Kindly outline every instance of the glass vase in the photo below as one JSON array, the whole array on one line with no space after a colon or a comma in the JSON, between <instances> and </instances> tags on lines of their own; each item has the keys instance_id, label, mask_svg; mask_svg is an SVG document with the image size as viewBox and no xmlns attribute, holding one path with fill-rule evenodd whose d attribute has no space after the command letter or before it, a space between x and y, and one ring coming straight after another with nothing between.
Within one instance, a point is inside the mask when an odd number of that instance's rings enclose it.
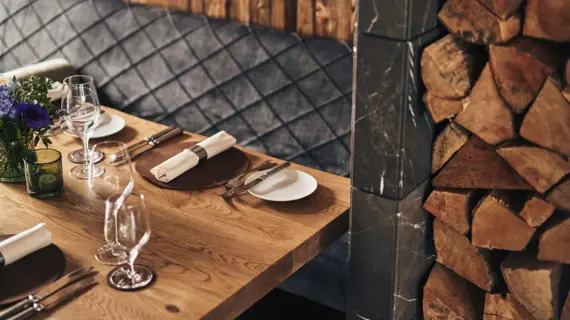
<instances>
[{"instance_id":1,"label":"glass vase","mask_svg":"<svg viewBox=\"0 0 570 320\"><path fill-rule=\"evenodd\" d=\"M7 141L0 138L0 182L17 183L21 183L25 181L25 173L24 158L33 148L30 142L23 139L19 140Z\"/></svg>"}]
</instances>

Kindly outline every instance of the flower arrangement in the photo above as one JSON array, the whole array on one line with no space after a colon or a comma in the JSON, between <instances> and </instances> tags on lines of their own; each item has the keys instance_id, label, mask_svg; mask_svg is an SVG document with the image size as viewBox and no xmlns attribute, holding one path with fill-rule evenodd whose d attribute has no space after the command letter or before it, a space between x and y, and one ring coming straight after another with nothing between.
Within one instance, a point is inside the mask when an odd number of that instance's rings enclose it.
<instances>
[{"instance_id":1,"label":"flower arrangement","mask_svg":"<svg viewBox=\"0 0 570 320\"><path fill-rule=\"evenodd\" d=\"M48 95L48 90L52 88L53 80L43 77L31 76L23 80L11 79L0 79L0 181L7 181L12 182L23 181L23 157L41 141L47 147L50 141L45 135L57 111L56 107L51 104Z\"/></svg>"}]
</instances>

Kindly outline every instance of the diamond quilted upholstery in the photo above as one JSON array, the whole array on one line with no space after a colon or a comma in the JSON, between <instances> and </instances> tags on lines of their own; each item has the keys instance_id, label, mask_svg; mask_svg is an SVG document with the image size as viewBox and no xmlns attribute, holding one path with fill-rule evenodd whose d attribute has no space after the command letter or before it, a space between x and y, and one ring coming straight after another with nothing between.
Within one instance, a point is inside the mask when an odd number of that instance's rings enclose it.
<instances>
[{"instance_id":1,"label":"diamond quilted upholstery","mask_svg":"<svg viewBox=\"0 0 570 320\"><path fill-rule=\"evenodd\" d=\"M83 1L79 0L0 0L0 71L55 57L66 57L79 72L93 76L100 90L103 103L145 118L182 127L187 130L208 135L223 129L236 136L240 144L279 157L340 175L348 175L352 77L352 53L349 46L334 41L314 38L304 39L294 34L236 24L168 10L126 4L118 0Z\"/></svg>"},{"instance_id":2,"label":"diamond quilted upholstery","mask_svg":"<svg viewBox=\"0 0 570 320\"><path fill-rule=\"evenodd\" d=\"M60 57L68 59L79 72L93 76L99 89L102 103L138 116L206 135L225 130L235 136L241 145L284 159L348 177L349 169L352 74L352 52L350 47L337 41L314 38L301 38L295 34L254 27L156 8L127 4L119 0L0 0L0 72L47 59ZM284 287L305 290L313 298L342 309L347 243L345 238L340 245L310 262L308 267L301 270L300 277L292 277ZM322 268L331 270L329 277Z\"/></svg>"}]
</instances>

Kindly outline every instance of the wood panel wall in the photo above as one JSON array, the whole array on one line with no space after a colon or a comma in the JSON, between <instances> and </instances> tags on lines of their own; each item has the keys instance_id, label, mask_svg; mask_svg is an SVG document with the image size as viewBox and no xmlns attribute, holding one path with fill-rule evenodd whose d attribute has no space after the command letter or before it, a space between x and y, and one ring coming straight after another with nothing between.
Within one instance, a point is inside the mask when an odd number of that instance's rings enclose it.
<instances>
[{"instance_id":1,"label":"wood panel wall","mask_svg":"<svg viewBox=\"0 0 570 320\"><path fill-rule=\"evenodd\" d=\"M177 10L189 11L194 13L207 15L209 17L234 20L244 24L256 24L289 31L295 31L304 36L319 36L337 39L343 41L352 39L354 31L355 4L356 0L125 0L130 2L170 8Z\"/></svg>"}]
</instances>

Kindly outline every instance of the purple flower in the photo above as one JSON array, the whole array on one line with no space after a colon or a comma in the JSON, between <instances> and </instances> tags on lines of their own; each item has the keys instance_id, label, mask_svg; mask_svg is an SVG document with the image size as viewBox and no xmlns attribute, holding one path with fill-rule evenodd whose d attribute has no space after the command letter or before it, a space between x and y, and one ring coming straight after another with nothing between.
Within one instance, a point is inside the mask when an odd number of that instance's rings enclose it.
<instances>
[{"instance_id":1,"label":"purple flower","mask_svg":"<svg viewBox=\"0 0 570 320\"><path fill-rule=\"evenodd\" d=\"M12 92L9 87L10 86L4 85L0 85L0 117L10 114L13 108L14 102Z\"/></svg>"},{"instance_id":2,"label":"purple flower","mask_svg":"<svg viewBox=\"0 0 570 320\"><path fill-rule=\"evenodd\" d=\"M34 104L25 102L19 102L15 104L15 118L18 119L23 118L26 122L29 127L36 131L43 127L51 124L50 116L48 111L38 104Z\"/></svg>"}]
</instances>

